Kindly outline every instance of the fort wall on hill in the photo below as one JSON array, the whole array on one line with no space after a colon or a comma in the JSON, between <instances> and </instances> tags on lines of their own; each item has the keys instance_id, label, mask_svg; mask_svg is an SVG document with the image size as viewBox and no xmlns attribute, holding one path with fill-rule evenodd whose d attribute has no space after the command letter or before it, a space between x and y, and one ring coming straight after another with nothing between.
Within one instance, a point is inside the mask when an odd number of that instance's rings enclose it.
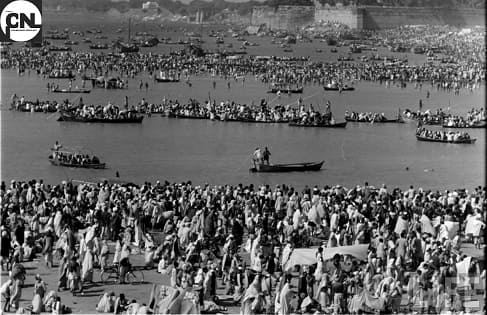
<instances>
[{"instance_id":1,"label":"fort wall on hill","mask_svg":"<svg viewBox=\"0 0 487 315\"><path fill-rule=\"evenodd\" d=\"M314 22L315 9L314 6L280 6L276 7L264 6L257 6L253 8L251 21L253 25L260 25L264 24L271 29L281 29L294 30L297 28L311 24Z\"/></svg>"},{"instance_id":2,"label":"fort wall on hill","mask_svg":"<svg viewBox=\"0 0 487 315\"><path fill-rule=\"evenodd\" d=\"M379 29L395 27L403 25L417 25L421 24L440 25L450 25L464 27L470 27L480 25L485 27L485 19L484 10L474 9L427 8L419 7L388 7L366 6L357 7L301 6L280 6L276 7L262 6L257 6L253 8L252 17L252 25L260 25L264 24L271 29L282 29L293 30L320 21L329 21L338 22L347 25L352 28L361 29Z\"/></svg>"}]
</instances>

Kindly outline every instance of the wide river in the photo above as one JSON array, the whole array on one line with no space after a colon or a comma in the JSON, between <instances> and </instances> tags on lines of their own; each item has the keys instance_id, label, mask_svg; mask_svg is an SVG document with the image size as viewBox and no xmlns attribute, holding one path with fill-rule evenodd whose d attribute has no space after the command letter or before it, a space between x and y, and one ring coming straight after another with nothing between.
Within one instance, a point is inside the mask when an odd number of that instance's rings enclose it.
<instances>
[{"instance_id":1,"label":"wide river","mask_svg":"<svg viewBox=\"0 0 487 315\"><path fill-rule=\"evenodd\" d=\"M376 187L386 182L389 188L414 186L429 189L471 188L485 184L485 129L469 130L471 136L478 139L474 145L462 145L420 142L415 139L416 124L412 122L401 124L359 124L349 123L345 129L298 128L279 124L262 124L170 119L158 116L146 117L142 124L109 125L57 122L58 114L26 113L10 111L10 97L14 93L27 99L60 100L67 97L76 102L78 97L67 94L48 94L46 88L47 81L33 74L19 77L15 71L3 70L1 77L2 98L1 117L1 180L41 178L52 184L67 179L94 181L103 178L113 178L118 170L121 179L138 183L157 180L182 181L190 180L198 184L278 184L283 183L301 187L305 185L332 185L339 184L349 187L367 182ZM306 103L322 109L328 99L331 103L333 112L338 121L342 121L345 110L361 112L382 112L393 119L399 108L417 110L419 99L423 99L423 109L450 108L450 112L464 115L468 109L484 106L485 86L470 93L462 89L460 95L438 91L426 85L420 90L411 85L404 89L366 82L358 82L354 92L325 92L320 86L306 86L302 97ZM191 98L225 100L257 103L263 98L273 105L280 103L295 106L298 96L282 96L278 99L273 94L266 94L267 87L252 77L247 77L245 83L232 81L230 90L223 79L217 79L216 90L212 86L210 77L192 77L193 86L189 88L185 83L157 84L146 74L129 81L129 89L116 91L97 89L83 96L84 103L91 104L122 103L127 95L131 104L144 99L158 104L164 97L185 100ZM255 148L268 146L272 154L270 162L279 163L326 160L322 171L309 173L267 174L254 174L249 172L251 154ZM109 167L104 170L72 169L52 166L46 158L56 139L70 148L78 148L98 155ZM148 92L137 88L141 79L150 83ZM267 51L260 45L258 53L272 54L276 47L268 45ZM57 80L61 87L67 87L66 80ZM432 94L426 99L427 89Z\"/></svg>"}]
</instances>

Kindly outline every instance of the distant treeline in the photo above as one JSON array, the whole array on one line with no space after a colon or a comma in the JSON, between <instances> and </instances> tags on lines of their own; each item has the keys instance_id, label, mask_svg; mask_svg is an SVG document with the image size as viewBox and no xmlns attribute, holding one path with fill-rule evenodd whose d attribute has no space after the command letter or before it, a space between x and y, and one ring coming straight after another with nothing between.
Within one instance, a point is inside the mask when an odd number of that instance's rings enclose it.
<instances>
[{"instance_id":1,"label":"distant treeline","mask_svg":"<svg viewBox=\"0 0 487 315\"><path fill-rule=\"evenodd\" d=\"M314 5L314 0L268 0L264 2L260 2L253 0L241 3L229 2L222 0L205 1L203 0L193 0L190 4L185 4L179 1L167 0L153 0L152 2L158 3L161 9L166 9L174 14L187 15L192 15L199 11L204 11L206 15L213 15L221 12L226 9L233 11L237 11L240 15L246 15L252 13L252 7L256 5L267 5L275 7L282 5ZM346 5L415 6L435 7L468 8L485 8L485 0L316 0L323 5L328 4L333 6L339 3ZM122 12L132 9L142 9L142 4L148 0L133 0L112 2L112 0L44 0L43 5L48 8L56 8L58 5L65 9L84 9L102 12L114 8Z\"/></svg>"}]
</instances>

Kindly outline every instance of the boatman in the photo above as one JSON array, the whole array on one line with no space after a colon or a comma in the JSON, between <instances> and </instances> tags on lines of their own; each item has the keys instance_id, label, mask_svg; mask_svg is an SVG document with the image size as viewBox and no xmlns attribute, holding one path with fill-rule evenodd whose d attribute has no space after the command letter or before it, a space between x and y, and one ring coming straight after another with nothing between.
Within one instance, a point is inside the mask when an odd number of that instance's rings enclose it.
<instances>
[{"instance_id":1,"label":"boatman","mask_svg":"<svg viewBox=\"0 0 487 315\"><path fill-rule=\"evenodd\" d=\"M54 146L54 151L58 151L61 147L62 149L62 145L60 144L59 143L57 140Z\"/></svg>"},{"instance_id":2,"label":"boatman","mask_svg":"<svg viewBox=\"0 0 487 315\"><path fill-rule=\"evenodd\" d=\"M271 154L267 147L265 147L264 151L262 155L263 155L263 160L268 166L269 164L269 159Z\"/></svg>"}]
</instances>

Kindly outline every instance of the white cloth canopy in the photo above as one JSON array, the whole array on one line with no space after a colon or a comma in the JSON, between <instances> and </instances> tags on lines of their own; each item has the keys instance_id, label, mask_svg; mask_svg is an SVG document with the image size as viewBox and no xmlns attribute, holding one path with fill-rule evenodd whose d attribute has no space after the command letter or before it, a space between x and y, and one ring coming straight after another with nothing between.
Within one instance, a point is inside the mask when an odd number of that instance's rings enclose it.
<instances>
[{"instance_id":1,"label":"white cloth canopy","mask_svg":"<svg viewBox=\"0 0 487 315\"><path fill-rule=\"evenodd\" d=\"M333 258L336 254L345 255L350 255L360 260L366 260L369 244L360 244L356 245L344 246L328 248L324 248L323 253L323 260L328 260ZM312 248L297 248L293 250L290 257L285 266L285 271L291 270L294 266L299 265L311 265L317 263L316 254L318 247Z\"/></svg>"}]
</instances>

